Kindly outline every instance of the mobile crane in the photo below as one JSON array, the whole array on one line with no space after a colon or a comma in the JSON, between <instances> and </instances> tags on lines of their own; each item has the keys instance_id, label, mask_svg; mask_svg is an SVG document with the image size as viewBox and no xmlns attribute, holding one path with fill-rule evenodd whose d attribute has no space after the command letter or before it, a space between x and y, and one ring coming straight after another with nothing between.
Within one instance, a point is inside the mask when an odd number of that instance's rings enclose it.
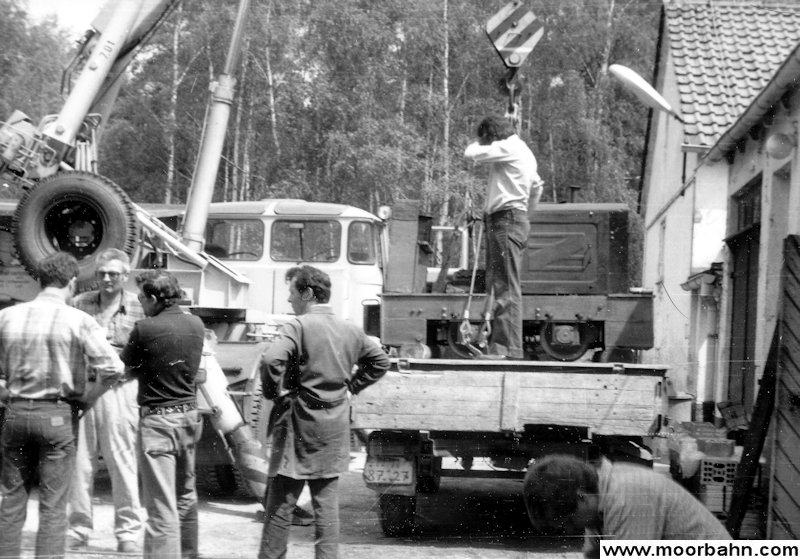
<instances>
[{"instance_id":1,"label":"mobile crane","mask_svg":"<svg viewBox=\"0 0 800 559\"><path fill-rule=\"evenodd\" d=\"M266 342L247 338L256 328L244 326L249 280L203 250L205 228L235 88L234 69L237 65L249 0L240 0L224 68L212 88L205 126L180 236L129 199L123 189L98 173L97 143L120 88L123 73L144 43L175 9L180 0L111 0L106 2L79 43L77 55L65 73L61 85L69 91L58 114L45 116L37 125L22 111L15 111L0 128L0 175L22 187L23 194L15 209L10 229L15 250L7 250L30 272L41 258L60 249L77 256L81 272L79 279L87 287L96 254L112 246L131 254L133 262L153 260L175 272L189 292L191 311L201 316L219 339L216 352L220 368L213 364L207 368L215 380L200 386L201 396L208 409L217 447L207 454L222 454L237 464L251 494L262 497L267 483L263 439L266 428L256 370L258 357ZM233 403L223 371L236 371L245 381ZM25 281L16 281L6 293L9 300L24 300L31 293Z\"/></svg>"}]
</instances>

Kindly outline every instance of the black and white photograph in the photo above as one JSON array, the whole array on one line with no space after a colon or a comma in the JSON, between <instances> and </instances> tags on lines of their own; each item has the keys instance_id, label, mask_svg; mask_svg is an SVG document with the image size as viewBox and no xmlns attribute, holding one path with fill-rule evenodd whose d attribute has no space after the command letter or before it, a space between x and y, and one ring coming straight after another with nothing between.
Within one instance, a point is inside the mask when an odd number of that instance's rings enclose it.
<instances>
[{"instance_id":1,"label":"black and white photograph","mask_svg":"<svg viewBox=\"0 0 800 559\"><path fill-rule=\"evenodd\" d=\"M0 475L0 559L116 558L171 559L471 559L653 557L791 557L800 554L800 51L800 0L0 0Z\"/></svg>"}]
</instances>

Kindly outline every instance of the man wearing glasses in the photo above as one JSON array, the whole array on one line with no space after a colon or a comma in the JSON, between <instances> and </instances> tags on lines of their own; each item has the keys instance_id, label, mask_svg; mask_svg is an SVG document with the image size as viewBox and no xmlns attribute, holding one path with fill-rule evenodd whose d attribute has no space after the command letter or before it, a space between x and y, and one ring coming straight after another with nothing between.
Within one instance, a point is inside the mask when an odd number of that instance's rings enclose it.
<instances>
[{"instance_id":1,"label":"man wearing glasses","mask_svg":"<svg viewBox=\"0 0 800 559\"><path fill-rule=\"evenodd\" d=\"M87 411L81 421L75 472L73 478L69 501L70 513L69 547L74 550L86 549L93 526L92 500L94 480L98 467L98 460L101 455L110 474L115 514L114 529L119 552L128 553L136 552L142 523L140 516L140 502L138 489L136 444L139 415L137 400L138 382L126 374L122 380L100 398L93 408ZM97 289L79 295L73 299L73 306L94 317L105 331L107 339L118 352L124 347L136 322L146 317L136 294L124 290L130 269L129 257L120 250L111 247L97 256L95 278Z\"/></svg>"}]
</instances>

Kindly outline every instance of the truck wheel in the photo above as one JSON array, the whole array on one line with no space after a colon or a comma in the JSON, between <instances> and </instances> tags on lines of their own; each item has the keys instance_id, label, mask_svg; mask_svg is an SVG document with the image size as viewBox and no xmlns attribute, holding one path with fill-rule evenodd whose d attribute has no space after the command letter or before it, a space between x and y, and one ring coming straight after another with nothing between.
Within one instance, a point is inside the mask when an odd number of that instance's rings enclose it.
<instances>
[{"instance_id":1,"label":"truck wheel","mask_svg":"<svg viewBox=\"0 0 800 559\"><path fill-rule=\"evenodd\" d=\"M541 347L545 354L554 360L565 361L575 361L585 354L598 338L599 331L595 324L586 322L556 322L547 322L540 331L540 341Z\"/></svg>"},{"instance_id":2,"label":"truck wheel","mask_svg":"<svg viewBox=\"0 0 800 559\"><path fill-rule=\"evenodd\" d=\"M244 400L244 417L257 440L265 444L268 451L271 441L268 430L270 413L272 408L272 402L264 398L260 375L257 371L253 382L252 397Z\"/></svg>"},{"instance_id":3,"label":"truck wheel","mask_svg":"<svg viewBox=\"0 0 800 559\"><path fill-rule=\"evenodd\" d=\"M441 476L431 476L427 477L418 478L416 488L419 493L428 494L438 493L441 483Z\"/></svg>"},{"instance_id":4,"label":"truck wheel","mask_svg":"<svg viewBox=\"0 0 800 559\"><path fill-rule=\"evenodd\" d=\"M415 527L416 505L416 497L401 495L384 494L380 496L379 500L380 512L380 523L382 530L387 537L406 537L413 534Z\"/></svg>"},{"instance_id":5,"label":"truck wheel","mask_svg":"<svg viewBox=\"0 0 800 559\"><path fill-rule=\"evenodd\" d=\"M14 217L13 226L16 249L21 263L31 273L41 259L58 251L65 251L75 256L79 263L80 272L79 279L88 279L93 273L95 255L108 248L117 248L129 254L134 250L136 235L136 222L133 204L123 190L109 179L92 173L77 171L57 173L27 190L18 204Z\"/></svg>"},{"instance_id":6,"label":"truck wheel","mask_svg":"<svg viewBox=\"0 0 800 559\"><path fill-rule=\"evenodd\" d=\"M230 497L236 494L237 486L237 480L233 471L235 468L226 464L198 464L195 469L196 481L197 489L202 493L212 497Z\"/></svg>"},{"instance_id":7,"label":"truck wheel","mask_svg":"<svg viewBox=\"0 0 800 559\"><path fill-rule=\"evenodd\" d=\"M423 468L427 471L424 475L420 475L418 469L418 475L416 487L417 492L425 494L429 494L438 493L441 483L442 457L434 456L429 458L431 462L429 468ZM422 456L417 459L422 460Z\"/></svg>"},{"instance_id":8,"label":"truck wheel","mask_svg":"<svg viewBox=\"0 0 800 559\"><path fill-rule=\"evenodd\" d=\"M269 418L272 407L272 403L264 398L260 376L257 371L253 383L252 396L243 400L243 416L255 438L262 443L268 464L271 449L271 438L268 432ZM235 484L238 495L246 497L251 497L260 500L265 496L253 494L250 486L238 468L230 466L231 474L235 479Z\"/></svg>"}]
</instances>

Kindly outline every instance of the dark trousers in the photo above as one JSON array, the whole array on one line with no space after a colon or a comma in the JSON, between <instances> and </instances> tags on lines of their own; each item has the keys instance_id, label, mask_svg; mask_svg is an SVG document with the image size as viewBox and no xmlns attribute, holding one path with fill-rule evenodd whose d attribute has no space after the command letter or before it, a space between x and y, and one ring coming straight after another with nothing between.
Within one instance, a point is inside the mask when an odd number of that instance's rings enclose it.
<instances>
[{"instance_id":1,"label":"dark trousers","mask_svg":"<svg viewBox=\"0 0 800 559\"><path fill-rule=\"evenodd\" d=\"M199 556L197 499L195 469L196 445L202 430L202 421L195 410L190 412L161 415L151 415L141 418L139 428L139 468L143 491L142 502L149 515L146 523L143 554L145 559L195 559Z\"/></svg>"},{"instance_id":2,"label":"dark trousers","mask_svg":"<svg viewBox=\"0 0 800 559\"><path fill-rule=\"evenodd\" d=\"M300 480L278 475L270 478L266 496L266 508L265 519L258 559L284 559L286 555L290 529L297 500L307 481L309 485L314 513L315 533L315 559L338 559L339 519L338 492L338 477L321 479Z\"/></svg>"},{"instance_id":3,"label":"dark trousers","mask_svg":"<svg viewBox=\"0 0 800 559\"><path fill-rule=\"evenodd\" d=\"M486 270L486 286L487 292L493 289L495 299L489 352L503 355L515 359L522 359L524 355L522 342L523 334L522 328L523 318L521 281L522 261L530 230L530 224L527 212L520 210L501 210L485 217L487 249Z\"/></svg>"},{"instance_id":4,"label":"dark trousers","mask_svg":"<svg viewBox=\"0 0 800 559\"><path fill-rule=\"evenodd\" d=\"M39 526L36 538L35 553L36 557L61 558L65 557L67 521L66 513L70 483L74 467L78 424L77 414L70 405L63 401L17 400L8 403L2 430L2 485L5 495L0 506L0 557L20 557L22 533L26 518L28 499L38 472Z\"/></svg>"}]
</instances>

